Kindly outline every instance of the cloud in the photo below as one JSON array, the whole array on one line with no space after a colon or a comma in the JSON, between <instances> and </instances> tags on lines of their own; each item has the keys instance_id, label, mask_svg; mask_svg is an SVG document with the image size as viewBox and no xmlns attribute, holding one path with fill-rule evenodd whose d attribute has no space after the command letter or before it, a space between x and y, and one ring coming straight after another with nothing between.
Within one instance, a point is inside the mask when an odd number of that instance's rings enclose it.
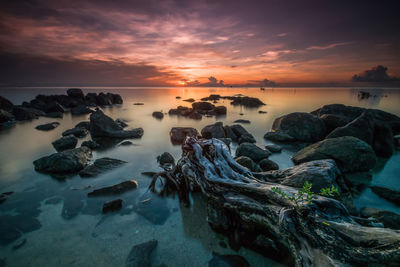
<instances>
[{"instance_id":1,"label":"cloud","mask_svg":"<svg viewBox=\"0 0 400 267\"><path fill-rule=\"evenodd\" d=\"M398 78L389 76L387 72L388 68L381 65L376 66L372 68L373 69L363 71L362 73L353 76L352 79L353 82L385 82L396 81L400 81L400 79Z\"/></svg>"},{"instance_id":2,"label":"cloud","mask_svg":"<svg viewBox=\"0 0 400 267\"><path fill-rule=\"evenodd\" d=\"M276 86L276 84L275 82L270 80L266 78L262 80L249 80L249 83L246 84L246 86L256 86L267 87L271 87Z\"/></svg>"},{"instance_id":3,"label":"cloud","mask_svg":"<svg viewBox=\"0 0 400 267\"><path fill-rule=\"evenodd\" d=\"M353 43L351 42L342 42L340 43L333 43L328 45L322 46L311 46L306 48L306 50L325 50L335 48L335 47L347 45Z\"/></svg>"}]
</instances>

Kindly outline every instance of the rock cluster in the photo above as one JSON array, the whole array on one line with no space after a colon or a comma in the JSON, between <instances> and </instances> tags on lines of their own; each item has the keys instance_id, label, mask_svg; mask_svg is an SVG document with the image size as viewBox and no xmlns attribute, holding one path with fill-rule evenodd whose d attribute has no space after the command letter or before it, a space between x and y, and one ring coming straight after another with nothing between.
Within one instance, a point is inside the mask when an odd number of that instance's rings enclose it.
<instances>
[{"instance_id":1,"label":"rock cluster","mask_svg":"<svg viewBox=\"0 0 400 267\"><path fill-rule=\"evenodd\" d=\"M228 109L224 106L216 106L210 103L206 102L195 102L193 103L192 104L192 108L187 107L179 106L175 109L170 109L168 113L170 115L176 115L186 117L192 119L198 120L202 118L203 114L205 116L215 116L226 115Z\"/></svg>"}]
</instances>

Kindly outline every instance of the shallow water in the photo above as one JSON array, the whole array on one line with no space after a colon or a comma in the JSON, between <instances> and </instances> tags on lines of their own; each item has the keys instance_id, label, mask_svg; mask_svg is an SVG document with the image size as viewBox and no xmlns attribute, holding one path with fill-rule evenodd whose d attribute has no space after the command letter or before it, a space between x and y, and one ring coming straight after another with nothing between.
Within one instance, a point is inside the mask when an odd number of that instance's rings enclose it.
<instances>
[{"instance_id":1,"label":"shallow water","mask_svg":"<svg viewBox=\"0 0 400 267\"><path fill-rule=\"evenodd\" d=\"M29 226L39 222L41 226L35 230L21 234L19 239L7 245L0 245L0 259L5 258L8 266L122 266L132 246L156 238L159 243L152 255L153 265L164 263L168 266L207 266L213 251L223 254L239 254L245 257L252 266L277 266L276 262L243 248L237 252L219 245L220 241L227 243L225 239L211 230L206 221L205 200L199 195L193 195L193 205L189 208L182 206L176 198L170 197L161 199L146 191L151 179L139 174L144 171L158 171L156 156L165 151L171 152L177 160L181 152L180 146L171 145L169 133L172 126L190 126L201 130L204 126L220 121L229 124L238 119L247 119L252 122L243 126L255 136L258 145L262 146L268 143L262 137L271 127L273 121L276 117L295 111L311 112L325 104L337 103L381 109L400 116L400 91L393 89L382 89L370 90L376 97L359 101L356 89L332 88L268 89L262 92L258 89L232 88L126 88L114 90L124 98L124 105L105 108L106 115L127 120L130 128L143 127L144 133L143 138L132 140L133 146L116 146L109 149L94 152L93 158L110 157L128 161L123 166L93 178L82 178L74 176L62 181L34 171L32 162L36 159L54 152L51 142L60 137L62 132L80 122L88 119L88 115L78 116L64 115L64 119L43 118L18 124L14 127L0 132L0 192L15 191L0 207L0 216L21 214ZM151 116L153 111L167 111L180 105L191 106L182 99L191 98L199 99L212 93L227 95L241 94L258 97L267 105L255 110L230 105L228 100L223 100L218 103L228 107L227 116L204 118L200 121L167 115L160 121ZM389 160L381 160L373 172L371 183L400 190L400 153L396 152ZM65 94L65 88L0 88L0 94L16 104L32 99L38 94ZM96 188L115 184L128 179L136 179L140 188L115 197L87 198L86 194ZM366 189L355 201L357 207L370 206L387 209L400 213L400 209ZM101 215L101 207L104 202L119 197L124 200L124 207L120 212L110 215ZM293 166L290 157L294 152L285 148L282 153L270 156L282 168ZM36 125L58 120L62 125L52 131L44 132L36 130ZM85 92L111 91L113 88L83 88ZM25 242L19 249L12 249L15 245L21 243L25 238ZM141 201L150 197L151 201L145 205ZM258 110L266 110L268 114L259 114ZM79 144L90 137L79 139ZM132 105L142 101L144 105Z\"/></svg>"}]
</instances>

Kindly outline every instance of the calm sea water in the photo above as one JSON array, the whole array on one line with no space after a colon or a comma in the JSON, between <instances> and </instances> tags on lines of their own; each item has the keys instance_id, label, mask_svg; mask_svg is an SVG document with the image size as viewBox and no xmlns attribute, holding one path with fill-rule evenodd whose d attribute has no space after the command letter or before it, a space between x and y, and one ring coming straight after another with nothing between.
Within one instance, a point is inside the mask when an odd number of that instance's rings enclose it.
<instances>
[{"instance_id":1,"label":"calm sea water","mask_svg":"<svg viewBox=\"0 0 400 267\"><path fill-rule=\"evenodd\" d=\"M131 128L141 127L145 130L142 138L133 140L134 146L118 146L105 150L94 152L94 158L110 157L128 161L126 165L93 178L72 177L64 181L59 181L34 171L32 162L38 158L55 152L50 142L60 137L62 132L81 121L88 120L88 116L73 116L66 114L63 119L41 118L37 120L18 123L15 127L0 132L0 192L15 191L7 201L0 205L0 216L20 214L27 225L36 218L42 226L38 229L24 234L15 242L7 245L0 245L0 257L6 260L8 266L122 266L132 246L152 239L158 239L158 245L152 256L153 265L164 263L168 266L207 266L213 251L223 254L238 254L244 256L252 266L277 266L278 264L258 254L243 248L237 252L219 245L221 241L228 243L225 239L212 231L206 221L205 200L199 195L193 195L193 205L189 208L182 206L175 197L159 198L146 191L151 179L140 175L144 171L160 171L155 158L166 150L178 159L181 152L180 147L172 145L169 138L170 128L176 126L190 126L200 130L205 126L220 121L229 124L238 119L248 119L252 123L245 126L255 137L260 147L268 143L262 137L271 127L273 121L276 117L295 111L311 112L325 104L338 103L349 105L381 109L400 116L400 89L379 89L369 90L375 97L359 101L357 96L358 90L345 88L305 88L295 89L287 88L266 90L239 88L127 88L120 89L108 88L83 88L84 92L115 91L123 96L124 102L122 106L106 108L105 113L111 117L125 119ZM223 100L219 103L228 107L228 113L224 118L204 118L200 121L166 115L162 121L151 117L153 111L167 111L180 105L191 106L182 99L191 98L199 99L214 93L225 95L243 94L260 98L267 105L255 110L230 105L228 100ZM127 179L136 179L140 188L118 196L124 200L124 210L110 215L101 215L101 207L104 202L117 197L88 198L86 194L95 188L116 184ZM400 190L400 153L396 152L390 159L381 161L374 170L371 183ZM56 94L65 93L66 88L0 88L0 94L16 104L32 99L38 94ZM372 206L400 213L400 209L366 189L355 201L357 207ZM270 157L282 168L293 166L290 157L294 151L286 150ZM35 126L57 120L62 124L54 130L47 132L36 131ZM61 215L65 210L73 214L72 218L67 219ZM141 200L152 197L150 204L143 206ZM16 250L12 248L25 240L25 244ZM257 110L265 110L268 114L259 114ZM144 102L142 106L132 105L136 102ZM80 139L79 144L88 139ZM174 98L181 95L181 100Z\"/></svg>"}]
</instances>

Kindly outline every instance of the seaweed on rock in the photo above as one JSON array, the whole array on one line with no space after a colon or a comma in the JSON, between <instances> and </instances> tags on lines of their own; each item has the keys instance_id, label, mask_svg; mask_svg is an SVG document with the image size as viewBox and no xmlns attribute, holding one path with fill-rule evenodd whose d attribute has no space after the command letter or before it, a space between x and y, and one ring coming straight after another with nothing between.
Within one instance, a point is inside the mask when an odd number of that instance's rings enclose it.
<instances>
[{"instance_id":1,"label":"seaweed on rock","mask_svg":"<svg viewBox=\"0 0 400 267\"><path fill-rule=\"evenodd\" d=\"M229 237L231 248L248 247L288 264L297 266L330 265L361 265L375 263L389 266L399 264L400 260L400 231L383 228L362 226L356 222L355 217L350 216L344 205L335 199L320 196L316 196L311 203L303 202L298 205L274 192L273 188L278 188L283 192L290 194L297 193L297 188L258 179L247 169L235 162L231 156L227 147L222 141L216 139L206 140L187 137L185 142L182 146L183 152L182 157L174 168L155 175L149 189L161 193L177 191L182 201L189 203L189 192L200 191L208 198L207 219L214 230L224 233Z\"/></svg>"}]
</instances>

